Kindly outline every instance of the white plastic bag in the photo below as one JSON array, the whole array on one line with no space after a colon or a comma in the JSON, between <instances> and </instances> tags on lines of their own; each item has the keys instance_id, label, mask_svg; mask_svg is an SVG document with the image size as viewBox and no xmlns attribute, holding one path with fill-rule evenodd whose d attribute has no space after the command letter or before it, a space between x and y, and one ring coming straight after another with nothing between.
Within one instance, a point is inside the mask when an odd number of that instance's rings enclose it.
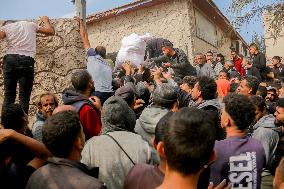
<instances>
[{"instance_id":1,"label":"white plastic bag","mask_svg":"<svg viewBox=\"0 0 284 189\"><path fill-rule=\"evenodd\" d=\"M143 63L145 54L146 46L146 42L138 35L134 33L129 36L123 38L121 42L121 47L118 53L116 60L116 68L117 68L121 67L124 62L128 62L135 67L137 67Z\"/></svg>"}]
</instances>

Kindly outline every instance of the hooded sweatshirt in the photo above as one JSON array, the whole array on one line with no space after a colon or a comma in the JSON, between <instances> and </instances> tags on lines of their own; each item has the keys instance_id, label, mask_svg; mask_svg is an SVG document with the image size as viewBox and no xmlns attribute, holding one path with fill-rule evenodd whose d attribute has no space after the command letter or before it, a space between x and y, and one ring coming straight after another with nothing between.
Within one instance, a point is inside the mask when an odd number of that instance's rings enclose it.
<instances>
[{"instance_id":1,"label":"hooded sweatshirt","mask_svg":"<svg viewBox=\"0 0 284 189\"><path fill-rule=\"evenodd\" d=\"M108 189L122 189L124 181L129 171L134 165L132 161L136 164L141 163L151 163L151 148L141 137L133 132L135 124L136 117L133 111L122 98L114 96L111 97L104 103L102 113L102 122L103 126L101 135L92 137L86 144L81 154L82 156L81 162L91 167L99 167L99 179L106 183Z\"/></svg>"},{"instance_id":2,"label":"hooded sweatshirt","mask_svg":"<svg viewBox=\"0 0 284 189\"><path fill-rule=\"evenodd\" d=\"M205 111L211 116L214 121L215 125L214 124L216 131L216 140L220 140L225 138L225 131L220 126L220 113L221 107L220 100L218 99L212 99L208 100L205 100L198 104L197 104L193 101L192 100L189 104L189 107L196 107Z\"/></svg>"},{"instance_id":3,"label":"hooded sweatshirt","mask_svg":"<svg viewBox=\"0 0 284 189\"><path fill-rule=\"evenodd\" d=\"M156 106L152 106L144 109L140 117L136 122L135 128L135 132L142 136L142 138L146 141L152 146L152 139L155 134L155 129L157 124L160 119L170 111L169 109L164 108Z\"/></svg>"},{"instance_id":4,"label":"hooded sweatshirt","mask_svg":"<svg viewBox=\"0 0 284 189\"><path fill-rule=\"evenodd\" d=\"M62 95L62 99L65 105L70 105L74 106L79 115L81 124L82 124L84 133L86 137L86 141L87 140L93 136L97 136L100 132L102 126L100 117L100 113L96 108L86 97L79 93L72 90L65 90Z\"/></svg>"},{"instance_id":5,"label":"hooded sweatshirt","mask_svg":"<svg viewBox=\"0 0 284 189\"><path fill-rule=\"evenodd\" d=\"M35 123L33 125L32 130L33 138L41 142L42 142L42 128L46 119L42 113L38 112L37 114L36 112L36 118L37 118Z\"/></svg>"},{"instance_id":6,"label":"hooded sweatshirt","mask_svg":"<svg viewBox=\"0 0 284 189\"><path fill-rule=\"evenodd\" d=\"M266 162L268 166L269 166L273 159L274 155L279 139L279 134L274 130L276 127L274 123L275 119L275 117L271 114L270 114L263 116L253 127L254 133L253 131L252 137L259 140L263 146L266 158Z\"/></svg>"}]
</instances>

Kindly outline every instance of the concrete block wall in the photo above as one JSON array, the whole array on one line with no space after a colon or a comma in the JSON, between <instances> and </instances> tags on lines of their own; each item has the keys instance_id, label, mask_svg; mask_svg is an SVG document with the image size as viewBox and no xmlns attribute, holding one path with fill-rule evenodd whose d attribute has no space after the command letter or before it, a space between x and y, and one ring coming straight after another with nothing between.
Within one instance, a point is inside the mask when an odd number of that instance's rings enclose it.
<instances>
[{"instance_id":1,"label":"concrete block wall","mask_svg":"<svg viewBox=\"0 0 284 189\"><path fill-rule=\"evenodd\" d=\"M79 32L79 27L77 22L73 20L69 19L55 19L57 20L51 20L56 32L55 36L47 36L40 34L37 35L37 48L35 60L36 60L35 67L35 78L32 92L30 102L30 110L29 114L30 124L32 124L34 120L37 109L35 105L34 105L39 95L45 91L49 91L55 93L61 100L61 94L64 89L72 84L70 82L72 73L78 69L82 69L86 67L86 58L85 54L80 37ZM0 108L1 110L4 94L3 77L2 66L0 69ZM0 40L0 60L3 58L7 44L5 40Z\"/></svg>"}]
</instances>

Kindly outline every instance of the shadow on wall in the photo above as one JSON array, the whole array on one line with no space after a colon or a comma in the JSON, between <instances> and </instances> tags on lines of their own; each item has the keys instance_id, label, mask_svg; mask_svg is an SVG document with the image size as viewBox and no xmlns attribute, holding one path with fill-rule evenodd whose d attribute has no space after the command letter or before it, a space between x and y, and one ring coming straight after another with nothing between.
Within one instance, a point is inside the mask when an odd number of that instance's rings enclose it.
<instances>
[{"instance_id":1,"label":"shadow on wall","mask_svg":"<svg viewBox=\"0 0 284 189\"><path fill-rule=\"evenodd\" d=\"M40 94L46 91L54 92L60 100L63 89L71 85L70 80L73 72L79 69L86 68L86 56L84 51L79 33L79 27L77 22L72 19L56 19L51 21L55 29L56 33L54 36L46 36L39 34L37 36L37 51L35 59L36 60L35 67L35 78L32 92L30 102L30 109L29 114L30 124L34 124L33 123L35 119L35 114L37 110L36 106L34 104ZM2 106L4 95L3 76L2 65L0 68L0 111ZM0 60L4 57L7 44L5 40L2 40L0 44ZM1 26L3 21L0 21L0 26ZM38 22L35 19L34 22Z\"/></svg>"}]
</instances>

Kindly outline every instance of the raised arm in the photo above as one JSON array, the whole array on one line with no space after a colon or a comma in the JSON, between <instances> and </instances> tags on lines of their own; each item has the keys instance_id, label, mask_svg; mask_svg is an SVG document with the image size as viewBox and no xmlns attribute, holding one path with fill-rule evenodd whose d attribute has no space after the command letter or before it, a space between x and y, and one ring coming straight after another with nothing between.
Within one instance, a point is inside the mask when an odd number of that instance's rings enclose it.
<instances>
[{"instance_id":1,"label":"raised arm","mask_svg":"<svg viewBox=\"0 0 284 189\"><path fill-rule=\"evenodd\" d=\"M43 159L47 159L48 157L52 156L51 154L45 146L45 145L36 140L32 138L19 133L11 129L0 129L0 143L8 139L16 141L19 143L20 143L25 146L28 150L34 153L35 155L36 156Z\"/></svg>"},{"instance_id":2,"label":"raised arm","mask_svg":"<svg viewBox=\"0 0 284 189\"><path fill-rule=\"evenodd\" d=\"M0 32L0 39L4 39L6 36L5 32L1 31Z\"/></svg>"},{"instance_id":3,"label":"raised arm","mask_svg":"<svg viewBox=\"0 0 284 189\"><path fill-rule=\"evenodd\" d=\"M48 17L46 16L42 16L44 17L40 17L40 21L44 23L44 26L42 27L38 27L40 28L36 31L39 33L50 35L54 35L55 33L55 31L51 23L50 22Z\"/></svg>"},{"instance_id":4,"label":"raised arm","mask_svg":"<svg viewBox=\"0 0 284 189\"><path fill-rule=\"evenodd\" d=\"M82 19L78 18L80 17L75 17L75 20L77 20L79 24L80 29L80 33L81 39L82 40L84 49L86 50L90 48L90 43L88 37L88 33L87 33L84 25Z\"/></svg>"}]
</instances>

